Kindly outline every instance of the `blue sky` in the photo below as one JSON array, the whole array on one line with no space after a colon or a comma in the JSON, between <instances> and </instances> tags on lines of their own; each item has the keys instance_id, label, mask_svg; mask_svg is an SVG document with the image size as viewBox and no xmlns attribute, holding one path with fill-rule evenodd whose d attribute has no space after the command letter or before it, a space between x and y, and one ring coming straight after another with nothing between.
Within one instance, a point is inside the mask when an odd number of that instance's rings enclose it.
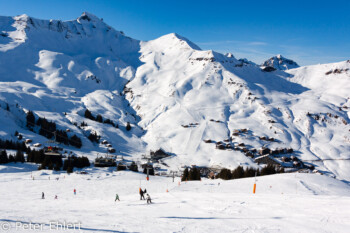
<instances>
[{"instance_id":1,"label":"blue sky","mask_svg":"<svg viewBox=\"0 0 350 233\"><path fill-rule=\"evenodd\" d=\"M22 14L26 14L36 18L69 20L77 18L84 10L103 18L106 23L136 39L145 40L151 40L168 33L175 32L189 39L204 49L211 49L221 52L231 52L238 58L245 57L258 63L276 54L281 54L296 61L302 65L335 62L350 59L350 1L343 0L323 1L294 0L286 1L256 1L252 0L228 1L203 1L177 0L169 1L151 1L85 0L44 0L0 0L0 15L11 16Z\"/></svg>"}]
</instances>

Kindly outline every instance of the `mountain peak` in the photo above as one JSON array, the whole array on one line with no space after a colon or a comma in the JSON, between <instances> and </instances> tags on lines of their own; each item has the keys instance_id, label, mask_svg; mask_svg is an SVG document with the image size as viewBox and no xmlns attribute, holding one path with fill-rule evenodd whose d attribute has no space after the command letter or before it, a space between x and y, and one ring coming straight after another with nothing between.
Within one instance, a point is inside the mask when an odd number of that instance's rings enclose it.
<instances>
[{"instance_id":1,"label":"mountain peak","mask_svg":"<svg viewBox=\"0 0 350 233\"><path fill-rule=\"evenodd\" d=\"M201 50L201 48L186 38L176 33L169 33L154 40L154 42L160 43L161 47L166 47L179 46L183 48L190 48L196 50Z\"/></svg>"},{"instance_id":2,"label":"mountain peak","mask_svg":"<svg viewBox=\"0 0 350 233\"><path fill-rule=\"evenodd\" d=\"M280 54L277 55L272 57L265 61L262 65L263 66L268 67L272 67L278 70L285 70L292 69L300 67L299 66L296 62L290 59L288 59L284 57Z\"/></svg>"},{"instance_id":3,"label":"mountain peak","mask_svg":"<svg viewBox=\"0 0 350 233\"><path fill-rule=\"evenodd\" d=\"M88 22L92 21L94 22L101 21L103 20L99 18L93 14L92 14L88 12L83 12L81 16L79 17L78 17L77 21L81 22L82 21L88 21Z\"/></svg>"},{"instance_id":4,"label":"mountain peak","mask_svg":"<svg viewBox=\"0 0 350 233\"><path fill-rule=\"evenodd\" d=\"M188 39L176 33L171 33L164 36L166 37L170 37L177 38L178 40L186 42L190 47L196 50L202 50L198 47L200 46L198 46Z\"/></svg>"}]
</instances>

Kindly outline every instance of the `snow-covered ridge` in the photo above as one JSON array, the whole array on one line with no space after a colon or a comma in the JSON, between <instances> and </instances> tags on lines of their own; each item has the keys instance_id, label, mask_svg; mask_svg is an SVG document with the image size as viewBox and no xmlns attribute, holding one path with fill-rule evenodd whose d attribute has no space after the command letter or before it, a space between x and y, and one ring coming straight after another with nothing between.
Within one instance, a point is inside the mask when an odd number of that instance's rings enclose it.
<instances>
[{"instance_id":1,"label":"snow-covered ridge","mask_svg":"<svg viewBox=\"0 0 350 233\"><path fill-rule=\"evenodd\" d=\"M279 55L272 57L264 62L262 65L262 66L267 67L272 67L276 69L277 70L285 70L292 69L300 67L299 66L295 61L288 59L279 54Z\"/></svg>"}]
</instances>

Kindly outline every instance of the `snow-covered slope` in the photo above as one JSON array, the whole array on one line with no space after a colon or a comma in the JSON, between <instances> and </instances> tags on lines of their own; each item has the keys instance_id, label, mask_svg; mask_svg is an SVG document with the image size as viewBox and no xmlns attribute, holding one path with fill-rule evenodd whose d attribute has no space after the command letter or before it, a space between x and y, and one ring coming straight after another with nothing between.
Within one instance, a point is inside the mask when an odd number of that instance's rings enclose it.
<instances>
[{"instance_id":1,"label":"snow-covered slope","mask_svg":"<svg viewBox=\"0 0 350 233\"><path fill-rule=\"evenodd\" d=\"M135 125L137 121L133 109L130 109L121 94L124 85L134 74L137 67L140 63L139 58L140 42L125 36L122 32L117 31L106 24L100 19L89 13L84 13L75 20L63 22L59 20L38 20L25 15L14 17L0 17L0 28L2 32L0 39L0 66L1 88L0 103L3 109L8 102L11 112L0 110L6 117L0 118L1 121L7 122L12 119L16 121L14 128L3 124L1 129L4 138L13 138L14 131L23 132L25 137L41 143L48 140L44 138L25 131L25 116L18 116L18 112L30 110L34 111L37 115L58 123L60 129L67 129L71 131L70 135L76 134L83 139L83 152L100 151L106 152L106 148L99 148L89 142L85 137L91 132L96 132L104 139L110 140L113 146L124 152L129 152L142 150L143 144L139 138L142 133L137 127L129 133L124 130L127 121ZM82 118L87 107L96 117L98 113L120 125L119 129ZM72 124L79 124L84 121L89 125L81 129Z\"/></svg>"},{"instance_id":2,"label":"snow-covered slope","mask_svg":"<svg viewBox=\"0 0 350 233\"><path fill-rule=\"evenodd\" d=\"M349 180L350 159L349 112L349 62L296 68L295 64L280 56L275 59L280 67L274 72L265 72L253 63L238 60L231 54L224 55L213 51L204 51L184 37L174 34L169 34L147 42L132 39L117 31L92 14L85 13L76 20L64 22L53 20L38 20L25 15L14 17L0 17L0 125L0 138L12 138L16 129L26 137L42 143L48 140L26 129L24 111L31 110L37 115L55 121L60 129L68 129L83 139L83 148L79 150L69 147L73 151L95 157L97 152L106 152L105 146L91 143L86 137L91 132L96 132L111 143L118 153L137 159L151 150L162 148L174 156L165 160L170 169L177 170L183 165L216 166L234 168L239 165L248 166L257 166L248 152L254 153L253 157L259 155L255 151L264 146L272 149L283 148L294 148L293 154L307 163L314 164L318 170L335 175L339 178ZM118 124L119 128L83 118L86 107L95 115L100 114ZM221 142L227 149L216 149L216 142ZM132 130L128 132L125 128L126 122L131 122ZM238 150L231 150L242 143L246 144ZM84 120L89 126L78 127ZM11 111L4 110L7 102Z\"/></svg>"},{"instance_id":3,"label":"snow-covered slope","mask_svg":"<svg viewBox=\"0 0 350 233\"><path fill-rule=\"evenodd\" d=\"M272 67L276 69L277 70L285 70L292 69L300 67L299 66L295 61L288 59L279 54L275 56L270 58L263 63L262 66L267 67Z\"/></svg>"},{"instance_id":4,"label":"snow-covered slope","mask_svg":"<svg viewBox=\"0 0 350 233\"><path fill-rule=\"evenodd\" d=\"M0 216L0 226L9 227L8 232L28 232L24 224L38 224L43 228L31 229L30 232L180 232L340 232L348 232L350 225L349 219L350 205L349 186L344 183L328 177L315 174L283 174L259 177L257 183L256 194L252 193L254 178L227 181L219 180L208 180L185 182L178 186L179 178L172 182L172 178L162 177L153 177L147 182L144 174L122 171L112 173L101 169L88 169L89 174L85 175L73 174L60 174L50 171L17 171L22 167L12 163L9 167L0 166L0 200L6 200L1 203ZM140 186L150 194L153 203L148 205L145 200L140 200L138 190ZM76 229L54 229L57 221L61 223L76 223ZM120 201L114 202L116 193L120 196ZM41 199L41 192L45 192L45 199ZM30 180L32 174L36 180ZM72 193L75 188L78 194ZM57 194L58 200L54 199Z\"/></svg>"}]
</instances>

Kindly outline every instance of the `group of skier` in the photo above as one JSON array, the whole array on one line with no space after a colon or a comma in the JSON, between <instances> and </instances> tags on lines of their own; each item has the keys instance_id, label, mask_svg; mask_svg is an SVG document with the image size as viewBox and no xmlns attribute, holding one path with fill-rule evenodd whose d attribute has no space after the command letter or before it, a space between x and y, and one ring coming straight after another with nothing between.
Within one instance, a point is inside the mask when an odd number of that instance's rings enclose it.
<instances>
[{"instance_id":1,"label":"group of skier","mask_svg":"<svg viewBox=\"0 0 350 233\"><path fill-rule=\"evenodd\" d=\"M42 199L45 199L45 195L43 191L42 194ZM74 191L74 195L76 195L76 190L74 187L73 193ZM59 196L55 195L54 199L58 199L58 197Z\"/></svg>"},{"instance_id":2,"label":"group of skier","mask_svg":"<svg viewBox=\"0 0 350 233\"><path fill-rule=\"evenodd\" d=\"M144 190L143 191L140 187L139 192L140 196L140 200L147 200L147 204L153 203L152 202L150 195L148 194L146 189ZM116 196L115 201L120 201L119 196L117 193ZM45 195L43 191L42 194L42 199L45 199ZM76 189L73 190L74 195L76 195ZM56 194L54 199L58 199L58 197ZM146 197L144 195L145 193L147 198L145 198Z\"/></svg>"},{"instance_id":3,"label":"group of skier","mask_svg":"<svg viewBox=\"0 0 350 233\"><path fill-rule=\"evenodd\" d=\"M152 202L150 195L148 194L146 189L144 190L143 191L140 187L139 192L140 196L140 200L147 200L147 204L151 204ZM116 194L115 203L117 200L120 201L119 196L120 195ZM146 194L146 199L144 195L144 194Z\"/></svg>"},{"instance_id":4,"label":"group of skier","mask_svg":"<svg viewBox=\"0 0 350 233\"><path fill-rule=\"evenodd\" d=\"M148 204L152 203L150 195L148 194L146 189L144 190L143 190L140 188L139 187L140 200L146 200L147 200L147 204ZM145 195L146 193L147 199L145 199L144 193Z\"/></svg>"}]
</instances>

